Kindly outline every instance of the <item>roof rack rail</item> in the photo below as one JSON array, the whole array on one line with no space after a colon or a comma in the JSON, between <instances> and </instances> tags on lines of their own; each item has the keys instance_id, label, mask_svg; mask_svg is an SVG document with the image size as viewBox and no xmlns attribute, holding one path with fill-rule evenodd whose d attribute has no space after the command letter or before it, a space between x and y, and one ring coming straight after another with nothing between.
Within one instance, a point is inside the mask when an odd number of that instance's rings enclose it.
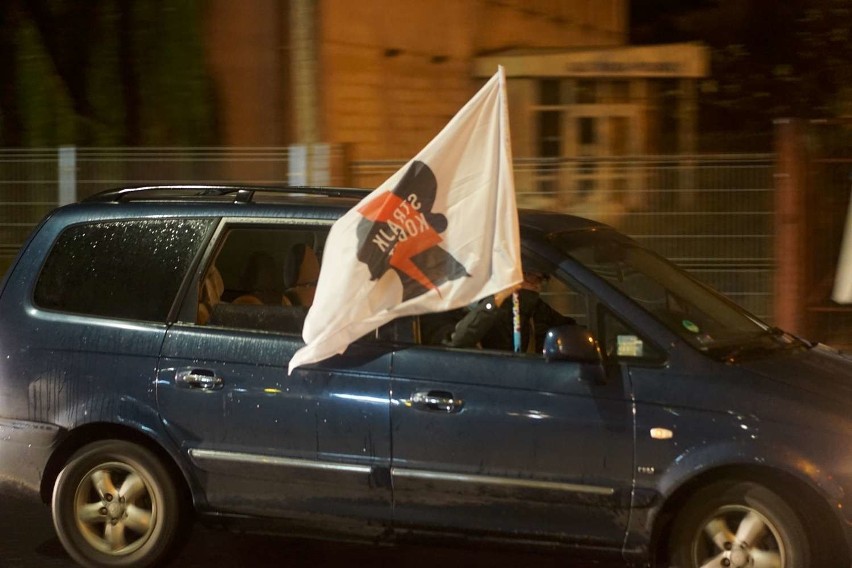
<instances>
[{"instance_id":1,"label":"roof rack rail","mask_svg":"<svg viewBox=\"0 0 852 568\"><path fill-rule=\"evenodd\" d=\"M302 195L318 195L332 197L363 197L369 194L372 190L368 189L333 187L301 186L261 186L239 185L159 185L155 186L140 186L106 190L93 195L83 200L87 202L118 202L136 200L200 199L206 197L219 197L234 194L233 203L249 203L254 201L255 194Z\"/></svg>"}]
</instances>

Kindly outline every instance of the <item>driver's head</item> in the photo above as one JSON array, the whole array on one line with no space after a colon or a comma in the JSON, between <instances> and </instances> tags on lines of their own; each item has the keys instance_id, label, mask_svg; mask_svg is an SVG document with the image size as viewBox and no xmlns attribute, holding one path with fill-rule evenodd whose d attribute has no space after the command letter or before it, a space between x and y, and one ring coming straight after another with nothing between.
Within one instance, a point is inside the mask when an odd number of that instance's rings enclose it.
<instances>
[{"instance_id":1,"label":"driver's head","mask_svg":"<svg viewBox=\"0 0 852 568\"><path fill-rule=\"evenodd\" d=\"M540 291L541 287L546 281L549 276L545 273L537 271L525 271L522 287L527 289L531 289L535 291Z\"/></svg>"},{"instance_id":2,"label":"driver's head","mask_svg":"<svg viewBox=\"0 0 852 568\"><path fill-rule=\"evenodd\" d=\"M543 264L529 258L523 258L522 263L523 277L524 279L521 287L539 292L541 287L549 277L549 272Z\"/></svg>"}]
</instances>

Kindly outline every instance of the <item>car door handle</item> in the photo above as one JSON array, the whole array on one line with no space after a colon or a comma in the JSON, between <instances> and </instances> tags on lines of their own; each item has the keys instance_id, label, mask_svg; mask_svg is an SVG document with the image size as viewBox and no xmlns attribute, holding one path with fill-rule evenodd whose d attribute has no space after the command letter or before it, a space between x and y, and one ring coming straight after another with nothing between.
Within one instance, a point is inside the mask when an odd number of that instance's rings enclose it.
<instances>
[{"instance_id":1,"label":"car door handle","mask_svg":"<svg viewBox=\"0 0 852 568\"><path fill-rule=\"evenodd\" d=\"M216 390L221 389L224 383L223 379L216 375L214 371L206 369L189 368L180 370L176 372L175 379L176 385L184 388L206 390Z\"/></svg>"},{"instance_id":2,"label":"car door handle","mask_svg":"<svg viewBox=\"0 0 852 568\"><path fill-rule=\"evenodd\" d=\"M406 405L419 410L453 413L459 412L464 407L464 401L453 396L452 392L442 391L420 391L412 394Z\"/></svg>"}]
</instances>

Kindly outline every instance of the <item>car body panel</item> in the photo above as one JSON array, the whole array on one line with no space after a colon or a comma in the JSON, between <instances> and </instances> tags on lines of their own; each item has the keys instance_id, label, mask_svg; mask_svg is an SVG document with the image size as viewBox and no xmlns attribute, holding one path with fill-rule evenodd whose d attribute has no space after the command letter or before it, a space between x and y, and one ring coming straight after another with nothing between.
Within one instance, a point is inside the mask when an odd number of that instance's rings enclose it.
<instances>
[{"instance_id":1,"label":"car body panel","mask_svg":"<svg viewBox=\"0 0 852 568\"><path fill-rule=\"evenodd\" d=\"M17 419L8 419L2 418L0 424L0 481L8 481L36 493L38 492L41 478L51 454L67 434L67 430L49 423Z\"/></svg>"},{"instance_id":2,"label":"car body panel","mask_svg":"<svg viewBox=\"0 0 852 568\"><path fill-rule=\"evenodd\" d=\"M122 321L116 319L65 314L39 308L32 301L32 289L43 259L63 224L61 215L53 215L30 241L27 254L22 257L8 277L9 284L0 298L0 309L4 323L0 337L0 403L0 418L7 420L23 420L30 424L29 430L51 432L54 439L40 455L32 457L33 466L42 474L50 456L50 451L56 447L67 432L84 425L103 422L126 424L142 429L152 426L148 419L155 406L154 383L151 371L155 369L166 328L165 324ZM20 480L30 485L37 485L32 478Z\"/></svg>"},{"instance_id":3,"label":"car body panel","mask_svg":"<svg viewBox=\"0 0 852 568\"><path fill-rule=\"evenodd\" d=\"M796 348L718 360L696 350L644 308L554 246L549 236L558 232L606 232L612 229L592 221L546 212L520 211L524 249L558 266L556 275L576 282L593 297L589 332L599 333L598 315L609 310L653 344L663 356L653 364L626 363L606 357L597 370L571 361L547 362L536 356L419 346L390 327L352 345L346 353L287 375L287 361L303 343L298 335L197 326L184 317L195 309L199 279L217 241L213 229L181 287L167 321L144 322L68 314L37 307L32 300L34 283L58 234L69 225L109 219L208 218L221 228L226 223L288 224L326 227L356 203L355 199L288 196L275 203L236 203L220 200L89 202L53 211L34 232L3 281L0 312L0 477L34 488L53 472L50 459L63 460L62 445L87 427L134 434L169 455L184 476L198 511L207 515L266 521L277 516L313 534L331 526L370 537L433 534L584 547L642 562L652 553L656 528L670 500L712 471L764 471L786 476L816 495L837 520L852 553L852 468L850 402L852 363L844 356L824 347L796 343ZM223 379L215 388L191 388L184 379L193 375Z\"/></svg>"},{"instance_id":4,"label":"car body panel","mask_svg":"<svg viewBox=\"0 0 852 568\"><path fill-rule=\"evenodd\" d=\"M394 521L397 526L417 526L543 538L593 546L620 547L627 524L632 483L632 403L619 380L598 384L583 376L582 364L567 362L549 363L539 356L487 355L476 349L422 348L404 349L393 354L393 441ZM451 411L417 403L417 393L460 400L460 407Z\"/></svg>"},{"instance_id":5,"label":"car body panel","mask_svg":"<svg viewBox=\"0 0 852 568\"><path fill-rule=\"evenodd\" d=\"M198 475L209 507L222 512L276 516L329 516L358 517L373 521L389 522L391 511L391 488L385 480L390 466L389 383L390 354L378 344L362 343L323 365L298 369L288 377L286 363L302 342L299 338L269 333L256 333L175 325L170 331L164 345L158 384L158 402L163 421ZM194 387L176 378L185 370L206 371L223 381L221 387L211 390Z\"/></svg>"}]
</instances>

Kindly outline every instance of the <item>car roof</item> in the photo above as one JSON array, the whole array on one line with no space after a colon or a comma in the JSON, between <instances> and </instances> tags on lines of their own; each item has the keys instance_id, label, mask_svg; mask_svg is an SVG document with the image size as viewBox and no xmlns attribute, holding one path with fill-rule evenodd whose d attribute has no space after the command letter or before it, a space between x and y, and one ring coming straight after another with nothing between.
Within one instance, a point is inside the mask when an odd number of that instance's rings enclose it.
<instances>
[{"instance_id":1,"label":"car roof","mask_svg":"<svg viewBox=\"0 0 852 568\"><path fill-rule=\"evenodd\" d=\"M549 234L570 231L585 231L589 230L610 229L607 225L596 221L581 217L563 213L529 209L519 209L519 223L522 231L527 232L534 231L543 234Z\"/></svg>"},{"instance_id":2,"label":"car roof","mask_svg":"<svg viewBox=\"0 0 852 568\"><path fill-rule=\"evenodd\" d=\"M214 202L248 203L286 201L288 197L316 196L362 198L369 194L371 190L354 188L315 186L281 186L193 184L191 185L153 185L126 187L103 191L85 199L84 202L105 202L158 201L162 202L189 201L201 203Z\"/></svg>"},{"instance_id":3,"label":"car roof","mask_svg":"<svg viewBox=\"0 0 852 568\"><path fill-rule=\"evenodd\" d=\"M127 217L127 207L142 207L145 213L154 212L192 216L214 215L221 216L234 215L237 210L240 216L255 217L308 217L316 219L335 220L373 190L347 187L228 185L194 184L190 185L153 185L126 187L107 190L94 195L71 207L79 213L83 209L87 218L98 217L98 211L103 211L105 217ZM530 209L519 209L519 223L524 234L536 233L542 236L557 232L594 230L608 227L601 223L573 215Z\"/></svg>"}]
</instances>

